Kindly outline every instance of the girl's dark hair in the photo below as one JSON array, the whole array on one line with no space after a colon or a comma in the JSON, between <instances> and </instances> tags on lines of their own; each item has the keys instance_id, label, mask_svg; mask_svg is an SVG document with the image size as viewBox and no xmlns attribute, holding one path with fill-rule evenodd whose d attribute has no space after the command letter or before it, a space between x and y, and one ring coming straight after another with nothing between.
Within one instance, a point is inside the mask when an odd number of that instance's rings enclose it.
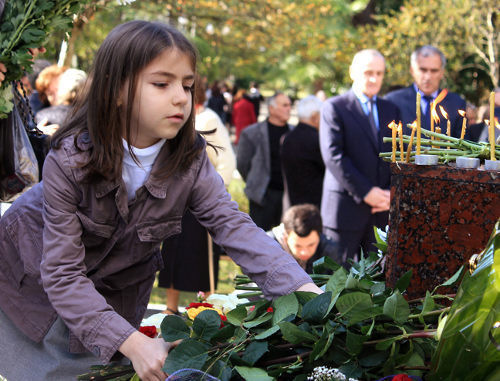
<instances>
[{"instance_id":1,"label":"girl's dark hair","mask_svg":"<svg viewBox=\"0 0 500 381\"><path fill-rule=\"evenodd\" d=\"M69 136L74 136L74 144L79 149L77 140L83 133L88 132L91 143L89 161L80 165L88 171L85 180L90 180L103 177L109 180L115 180L121 177L123 154L124 150L122 140L123 133L122 116L125 112L125 139L130 142L130 123L139 73L160 54L169 49L177 49L189 57L193 70L196 71L197 53L195 48L182 33L170 26L162 23L136 20L119 25L112 30L97 51L86 89L76 103L74 110L67 123L53 135L51 146L55 148L60 147L62 140ZM151 175L164 179L179 170L187 169L203 148L202 138L196 134L194 126L194 106L188 119L176 137L166 142L170 147L171 156L162 169ZM121 94L126 91L127 104L119 108L118 103ZM193 92L191 93L193 107L194 105Z\"/></svg>"}]
</instances>

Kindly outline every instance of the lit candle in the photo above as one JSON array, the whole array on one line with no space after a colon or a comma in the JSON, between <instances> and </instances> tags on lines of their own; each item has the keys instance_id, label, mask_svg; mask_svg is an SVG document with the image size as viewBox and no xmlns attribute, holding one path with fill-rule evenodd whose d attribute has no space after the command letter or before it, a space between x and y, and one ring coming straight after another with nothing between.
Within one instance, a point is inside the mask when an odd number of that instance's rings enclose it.
<instances>
[{"instance_id":1,"label":"lit candle","mask_svg":"<svg viewBox=\"0 0 500 381\"><path fill-rule=\"evenodd\" d=\"M458 110L458 113L463 117L461 133L460 139L464 139L465 134L466 130L467 119L466 118L466 112L463 110Z\"/></svg>"},{"instance_id":2,"label":"lit candle","mask_svg":"<svg viewBox=\"0 0 500 381\"><path fill-rule=\"evenodd\" d=\"M448 120L448 115L444 108L441 105L439 106L441 113L447 121L447 128L446 132L447 136L451 136L451 126L449 118ZM451 147L447 147L448 150Z\"/></svg>"},{"instance_id":3,"label":"lit candle","mask_svg":"<svg viewBox=\"0 0 500 381\"><path fill-rule=\"evenodd\" d=\"M495 93L496 92L492 91L489 98L490 104L490 109L489 130L490 154L490 160L496 160L495 155L495 121L494 112L495 102L494 104Z\"/></svg>"},{"instance_id":4,"label":"lit candle","mask_svg":"<svg viewBox=\"0 0 500 381\"><path fill-rule=\"evenodd\" d=\"M416 114L417 120L416 118L417 138L417 143L416 154L420 156L421 144L421 96L420 92L417 92ZM412 129L412 137L413 135L414 129ZM407 163L408 161L408 155L407 157ZM411 143L410 145L410 150L411 148Z\"/></svg>"},{"instance_id":5,"label":"lit candle","mask_svg":"<svg viewBox=\"0 0 500 381\"><path fill-rule=\"evenodd\" d=\"M396 148L397 142L396 140L397 126L394 120L387 126L392 130L392 155L391 160L392 162L396 162Z\"/></svg>"},{"instance_id":6,"label":"lit candle","mask_svg":"<svg viewBox=\"0 0 500 381\"><path fill-rule=\"evenodd\" d=\"M430 106L431 112L431 121L430 128L431 132L434 132L434 113L436 113L434 105L434 102L431 102L431 108ZM432 137L431 138L432 140Z\"/></svg>"},{"instance_id":7,"label":"lit candle","mask_svg":"<svg viewBox=\"0 0 500 381\"><path fill-rule=\"evenodd\" d=\"M404 148L403 135L402 124L403 123L399 122L397 131L398 133L400 149L400 161L403 162L404 162Z\"/></svg>"},{"instance_id":8,"label":"lit candle","mask_svg":"<svg viewBox=\"0 0 500 381\"><path fill-rule=\"evenodd\" d=\"M417 125L417 121L414 121L410 126L412 130L411 132L409 145L407 150L405 163L409 163L414 137L415 132L418 128ZM418 130L417 132L417 144L418 144ZM418 149L418 145L417 145L417 149Z\"/></svg>"}]
</instances>

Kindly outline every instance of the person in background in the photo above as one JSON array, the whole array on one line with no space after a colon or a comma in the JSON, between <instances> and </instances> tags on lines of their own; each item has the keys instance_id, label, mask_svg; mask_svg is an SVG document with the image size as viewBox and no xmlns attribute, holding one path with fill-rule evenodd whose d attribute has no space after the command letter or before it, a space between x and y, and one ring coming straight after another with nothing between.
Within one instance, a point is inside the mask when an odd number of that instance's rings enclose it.
<instances>
[{"instance_id":1,"label":"person in background","mask_svg":"<svg viewBox=\"0 0 500 381\"><path fill-rule=\"evenodd\" d=\"M284 137L281 148L281 158L285 188L285 200L284 204L294 205L308 203L316 205L319 208L321 204L322 188L325 168L321 154L319 143L319 137L320 111L323 102L315 96L311 95L299 101L297 105L297 110L299 121L298 125L294 128Z\"/></svg>"},{"instance_id":2,"label":"person in background","mask_svg":"<svg viewBox=\"0 0 500 381\"><path fill-rule=\"evenodd\" d=\"M54 64L47 67L42 70L37 78L35 82L38 93L42 104L55 105L57 100L57 95L60 77L62 73L68 69Z\"/></svg>"},{"instance_id":3,"label":"person in background","mask_svg":"<svg viewBox=\"0 0 500 381\"><path fill-rule=\"evenodd\" d=\"M193 214L188 209L182 219L182 232L164 241L162 248L162 254L165 268L159 272L158 281L158 286L166 289L166 314L178 314L179 299L180 291L188 291L192 292L203 291L207 293L210 289L209 262L209 247L212 246L213 254L213 274L214 288L217 287L219 260L222 250L218 245L214 245L206 229L198 222ZM209 159L227 188L232 178L233 173L236 168L236 161L228 131L216 113L212 110L203 106L205 99L205 90L201 84L200 77L196 77L200 84L195 90L195 107L196 113L195 130L203 134L208 143L206 150Z\"/></svg>"},{"instance_id":4,"label":"person in background","mask_svg":"<svg viewBox=\"0 0 500 381\"><path fill-rule=\"evenodd\" d=\"M405 88L389 92L384 98L394 103L399 108L404 129L407 134L411 133L411 129L406 126L412 123L416 120L416 102L417 92L421 94L422 127L430 131L431 119L431 102L433 102L441 91L440 84L444 76L446 64L446 59L443 53L437 48L430 45L426 45L415 50L411 55L410 72L414 80L414 83ZM443 107L449 118L451 127L451 136L460 138L462 125L462 118L457 110L466 110L466 101L457 94L452 92L448 92L446 97L438 104ZM440 119L441 132L446 134L446 120L440 111L439 105L436 110Z\"/></svg>"},{"instance_id":5,"label":"person in background","mask_svg":"<svg viewBox=\"0 0 500 381\"><path fill-rule=\"evenodd\" d=\"M338 245L323 234L322 218L319 210L315 205L309 204L299 204L291 207L284 213L281 224L271 229L267 234L276 240L285 251L292 255L295 259L306 272L312 273L312 266L314 262L322 257L329 257L338 264L341 259L338 254Z\"/></svg>"},{"instance_id":6,"label":"person in background","mask_svg":"<svg viewBox=\"0 0 500 381\"><path fill-rule=\"evenodd\" d=\"M47 100L44 104L40 98L39 92L36 89L36 81L41 71L52 65L49 61L42 59L35 59L32 67L33 71L32 73L28 74L28 79L32 89L32 93L29 97L29 102L33 112L35 115L41 109L50 105Z\"/></svg>"},{"instance_id":7,"label":"person in background","mask_svg":"<svg viewBox=\"0 0 500 381\"><path fill-rule=\"evenodd\" d=\"M361 248L366 254L373 246L375 239L373 226L384 228L388 222L388 212L390 204L390 168L388 163L379 158L379 153L392 150L390 143L383 143L383 138L391 136L391 131L387 126L392 120L399 121L399 110L393 103L377 96L382 85L385 71L385 60L381 53L372 49L365 49L355 54L349 72L353 82L352 89L341 95L330 98L322 105L320 127L320 144L322 156L326 167L322 197L321 210L325 234L339 244L339 251L343 265L347 265L349 259L358 260Z\"/></svg>"},{"instance_id":8,"label":"person in background","mask_svg":"<svg viewBox=\"0 0 500 381\"><path fill-rule=\"evenodd\" d=\"M244 129L241 133L237 151L237 168L246 183L244 191L249 200L250 216L256 225L267 231L280 223L282 212L282 203L284 186L283 182L280 152L281 139L289 130L288 120L290 116L292 104L290 99L287 95L278 92L267 99L268 105L269 117L264 121L252 125Z\"/></svg>"},{"instance_id":9,"label":"person in background","mask_svg":"<svg viewBox=\"0 0 500 381\"><path fill-rule=\"evenodd\" d=\"M232 114L232 123L235 127L235 144L238 144L241 133L243 129L257 122L253 105L247 98L246 93L244 89L238 90L233 99Z\"/></svg>"},{"instance_id":10,"label":"person in background","mask_svg":"<svg viewBox=\"0 0 500 381\"><path fill-rule=\"evenodd\" d=\"M221 90L217 81L215 81L211 87L210 97L208 99L207 107L213 110L219 117L224 124L226 121L226 113L228 105L227 104L224 96L221 91Z\"/></svg>"},{"instance_id":11,"label":"person in background","mask_svg":"<svg viewBox=\"0 0 500 381\"><path fill-rule=\"evenodd\" d=\"M264 98L260 92L259 88L259 84L256 82L251 82L249 92L249 99L252 103L254 108L255 115L257 119L258 120L260 113L260 106L262 101L264 101Z\"/></svg>"},{"instance_id":12,"label":"person in background","mask_svg":"<svg viewBox=\"0 0 500 381\"><path fill-rule=\"evenodd\" d=\"M193 94L197 56L196 47L176 29L163 23L134 20L115 27L106 38L96 54L88 90L69 121L56 131L51 140L51 148L44 165L43 182L37 184L15 201L0 220L0 370L0 374L10 380L68 380L88 371L98 358L104 363L129 359L141 380L162 381L167 377L162 368L172 344L160 338L151 339L137 330L146 310L157 271L163 266L159 245L167 238L180 232L182 216L188 208L251 279L258 284L266 297L272 298L298 290L323 293L297 263L243 213L238 210L206 155L205 142L194 128Z\"/></svg>"},{"instance_id":13,"label":"person in background","mask_svg":"<svg viewBox=\"0 0 500 381\"><path fill-rule=\"evenodd\" d=\"M84 87L87 75L84 71L77 69L69 68L60 75L58 82L58 86L56 95L52 105L41 110L35 115L35 121L40 129L47 135L51 135L64 123L72 108L78 94Z\"/></svg>"}]
</instances>

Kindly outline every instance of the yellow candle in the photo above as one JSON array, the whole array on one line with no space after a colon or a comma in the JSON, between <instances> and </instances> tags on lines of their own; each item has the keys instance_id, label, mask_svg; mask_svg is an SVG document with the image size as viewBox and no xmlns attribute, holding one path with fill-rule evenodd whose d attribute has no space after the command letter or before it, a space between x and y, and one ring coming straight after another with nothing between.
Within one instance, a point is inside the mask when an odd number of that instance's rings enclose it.
<instances>
[{"instance_id":1,"label":"yellow candle","mask_svg":"<svg viewBox=\"0 0 500 381\"><path fill-rule=\"evenodd\" d=\"M450 120L447 120L447 136L451 136L451 127Z\"/></svg>"},{"instance_id":2,"label":"yellow candle","mask_svg":"<svg viewBox=\"0 0 500 381\"><path fill-rule=\"evenodd\" d=\"M408 163L409 163L414 137L415 131L417 130L415 121L410 127L412 128L412 131L410 136L410 140L407 151L406 156L405 162ZM417 136L418 138L418 135ZM418 139L417 140L418 142ZM418 149L418 146L417 147Z\"/></svg>"},{"instance_id":3,"label":"yellow candle","mask_svg":"<svg viewBox=\"0 0 500 381\"><path fill-rule=\"evenodd\" d=\"M461 133L460 139L464 139L465 134L466 130L467 119L466 118L466 112L463 110L458 110L458 113L463 117Z\"/></svg>"},{"instance_id":4,"label":"yellow candle","mask_svg":"<svg viewBox=\"0 0 500 381\"><path fill-rule=\"evenodd\" d=\"M421 144L421 95L418 91L417 95L416 112L416 117L417 117L416 121L417 125L416 124L417 132L417 143L416 154L420 156ZM413 137L413 133L414 129L412 129L412 135ZM407 157L407 163L408 161L408 155ZM410 147L411 149L411 145L410 143Z\"/></svg>"},{"instance_id":5,"label":"yellow candle","mask_svg":"<svg viewBox=\"0 0 500 381\"><path fill-rule=\"evenodd\" d=\"M403 123L399 122L397 131L398 133L400 149L400 161L403 162L404 162L404 148L403 137L402 124Z\"/></svg>"},{"instance_id":6,"label":"yellow candle","mask_svg":"<svg viewBox=\"0 0 500 381\"><path fill-rule=\"evenodd\" d=\"M397 144L396 140L397 126L393 120L389 125L389 129L390 127L392 131L392 155L391 160L392 162L396 162L396 144Z\"/></svg>"},{"instance_id":7,"label":"yellow candle","mask_svg":"<svg viewBox=\"0 0 500 381\"><path fill-rule=\"evenodd\" d=\"M490 103L490 110L489 131L490 153L490 160L496 160L495 155L495 124L494 109L495 105L494 100L495 96L495 92L491 91L489 99Z\"/></svg>"},{"instance_id":8,"label":"yellow candle","mask_svg":"<svg viewBox=\"0 0 500 381\"><path fill-rule=\"evenodd\" d=\"M434 104L435 103L431 102L431 108L430 106L431 112L430 128L431 132L434 132L434 112L435 114ZM430 138L433 139L433 137Z\"/></svg>"}]
</instances>

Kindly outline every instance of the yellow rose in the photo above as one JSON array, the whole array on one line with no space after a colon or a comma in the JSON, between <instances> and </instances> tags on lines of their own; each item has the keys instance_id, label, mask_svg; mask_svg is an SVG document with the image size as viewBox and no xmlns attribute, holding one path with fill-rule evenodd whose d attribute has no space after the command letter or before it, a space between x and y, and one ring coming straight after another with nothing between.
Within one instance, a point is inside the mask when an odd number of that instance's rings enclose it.
<instances>
[{"instance_id":1,"label":"yellow rose","mask_svg":"<svg viewBox=\"0 0 500 381\"><path fill-rule=\"evenodd\" d=\"M213 310L217 312L218 314L222 315L222 311L219 309L201 306L196 308L191 308L187 310L187 314L190 320L194 320L198 314L205 310Z\"/></svg>"}]
</instances>

